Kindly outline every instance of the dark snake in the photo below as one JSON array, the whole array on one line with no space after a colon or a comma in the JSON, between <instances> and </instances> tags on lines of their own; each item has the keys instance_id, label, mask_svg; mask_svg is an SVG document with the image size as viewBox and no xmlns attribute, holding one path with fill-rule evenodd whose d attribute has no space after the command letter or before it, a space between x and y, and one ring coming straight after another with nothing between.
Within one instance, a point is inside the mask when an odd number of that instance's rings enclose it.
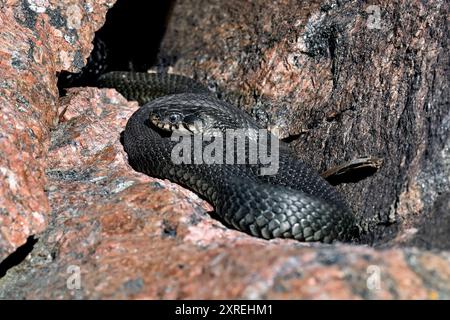
<instances>
[{"instance_id":1,"label":"dark snake","mask_svg":"<svg viewBox=\"0 0 450 320\"><path fill-rule=\"evenodd\" d=\"M335 240L348 241L354 238L357 233L355 218L348 206L339 193L309 165L299 160L283 142L279 141L279 168L277 174L263 176L258 174L261 165L188 163L174 164L171 158L171 152L178 142L171 140L169 133L177 128L182 128L186 131L203 131L213 128L221 130L230 129L261 129L260 125L248 114L236 107L215 97L202 84L184 76L156 73L111 72L101 76L97 83L99 87L115 88L129 100L138 101L141 106L129 119L123 134L123 144L131 165L134 169L150 176L169 180L193 190L213 205L218 216L229 225L248 234L266 239L277 238L292 238L301 241L319 241L329 243ZM200 129L193 125L199 121L202 125Z\"/></svg>"}]
</instances>

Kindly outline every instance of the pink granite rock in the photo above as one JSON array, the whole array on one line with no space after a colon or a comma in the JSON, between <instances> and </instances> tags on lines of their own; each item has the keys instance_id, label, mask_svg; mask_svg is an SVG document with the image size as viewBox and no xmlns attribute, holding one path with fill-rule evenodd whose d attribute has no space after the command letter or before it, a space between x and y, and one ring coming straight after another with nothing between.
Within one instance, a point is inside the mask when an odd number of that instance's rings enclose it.
<instances>
[{"instance_id":1,"label":"pink granite rock","mask_svg":"<svg viewBox=\"0 0 450 320\"><path fill-rule=\"evenodd\" d=\"M50 0L46 1L28 0L19 1L9 0L0 3L0 102L1 109L0 131L0 261L25 242L28 237L44 230L48 221L49 205L43 188L46 181L44 170L47 165L46 151L48 147L50 128L55 125L57 120L58 92L56 85L56 73L62 70L80 70L92 47L93 33L103 22L106 11L115 2L110 0L81 2L75 0L62 2Z\"/></svg>"},{"instance_id":2,"label":"pink granite rock","mask_svg":"<svg viewBox=\"0 0 450 320\"><path fill-rule=\"evenodd\" d=\"M15 299L214 299L239 298L260 299L450 299L450 252L438 250L445 236L445 214L448 210L448 199L439 191L446 183L442 164L446 158L445 149L445 130L434 131L442 122L442 110L433 110L427 123L416 117L420 135L432 131L427 147L407 136L417 149L413 156L389 142L393 120L400 123L396 129L409 134L416 132L410 124L414 108L423 104L410 104L403 117L380 116L377 121L386 120L384 140L390 153L398 152L380 177L387 177L398 168L404 168L395 188L383 190L380 194L399 192L393 209L395 218L404 217L401 231L387 238L390 248L372 248L366 245L306 244L288 240L261 240L228 228L208 214L213 208L193 193L165 180L155 179L136 172L129 166L119 136L138 104L127 101L114 90L89 88L68 90L68 95L58 100L55 73L63 69L77 71L89 51L93 31L98 28L111 1L84 2L24 1L0 1L0 76L0 103L2 114L0 143L0 261L33 234L37 241L27 243L30 254L0 278L0 298ZM340 25L340 19L356 21L354 27L361 27L363 10L357 0L322 7L322 1L310 1L292 9L293 1L266 2L206 1L203 6L194 1L182 0L175 9L161 55L180 57L173 69L179 72L193 75L226 89L250 104L254 96L268 97L257 101L268 104L266 110L281 130L282 136L299 134L303 118L316 115L309 133L313 139L311 157L322 142L316 142L329 130L338 137L340 130L353 127L364 146L369 124L346 108L354 86L361 95L376 72L371 72L367 77L343 84L334 80L347 79L353 69L349 69L346 77L333 79L340 62L366 51L357 40L366 33L348 29L339 30L345 37L330 36L330 26ZM438 1L427 11L417 2L391 5L386 1L380 5L404 16L396 22L398 39L393 48L404 50L401 43L411 43L420 54L430 26L435 27L434 34L440 34L439 22L443 20ZM401 90L403 81L393 76L391 100L399 101L408 96L423 103L424 83L408 94ZM353 189L352 205L363 206L363 189L383 179L344 187ZM424 75L442 53L442 46L425 53ZM303 56L301 43L309 33L312 37L311 60ZM332 58L323 38L343 40ZM415 243L410 239L424 239L433 251L398 245ZM409 57L403 50L399 59L395 57L380 66L384 72L394 65ZM416 56L414 62L398 68L411 84ZM326 143L324 157L338 157L342 153ZM443 101L437 87L447 90L445 84L433 87L434 101ZM276 103L285 99L297 107L275 108ZM329 116L323 122L316 112L323 108ZM408 10L419 13L422 19L409 19ZM414 217L420 213L427 223L418 224ZM419 25L414 39L409 38L410 30ZM428 165L430 155L435 155L435 166ZM408 183L402 180L408 173L412 176ZM301 149L305 140L293 146ZM368 44L374 44L374 34ZM422 197L426 190L430 198Z\"/></svg>"}]
</instances>

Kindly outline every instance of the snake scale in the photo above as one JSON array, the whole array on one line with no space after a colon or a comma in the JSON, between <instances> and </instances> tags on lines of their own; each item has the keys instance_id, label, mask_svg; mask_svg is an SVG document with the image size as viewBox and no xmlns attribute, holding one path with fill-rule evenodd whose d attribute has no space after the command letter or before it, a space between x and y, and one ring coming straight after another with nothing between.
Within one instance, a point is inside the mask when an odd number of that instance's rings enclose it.
<instances>
[{"instance_id":1,"label":"snake scale","mask_svg":"<svg viewBox=\"0 0 450 320\"><path fill-rule=\"evenodd\" d=\"M202 84L184 76L158 73L111 72L101 76L98 81L98 87L115 88L129 100L137 100L141 106L129 119L123 134L123 144L131 165L136 170L151 176L170 180L188 188L199 194L213 205L218 216L231 226L249 234L267 239L276 238L292 238L301 241L319 241L329 243L335 240L348 241L355 237L357 229L354 216L339 193L310 166L296 158L287 145L279 140L279 169L275 175L258 175L259 165L190 163L174 164L171 158L171 153L177 142L170 139L170 133L175 127L203 131L213 128L221 130L244 128L257 129L261 128L251 116L238 108L213 96ZM194 121L201 121L201 129L193 127Z\"/></svg>"}]
</instances>

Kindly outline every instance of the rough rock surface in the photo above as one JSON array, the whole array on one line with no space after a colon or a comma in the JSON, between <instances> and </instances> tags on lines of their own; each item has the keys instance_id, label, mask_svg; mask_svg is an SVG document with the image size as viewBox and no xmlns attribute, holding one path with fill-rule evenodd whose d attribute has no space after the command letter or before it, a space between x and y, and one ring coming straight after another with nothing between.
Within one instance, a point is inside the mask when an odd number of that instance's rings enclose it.
<instances>
[{"instance_id":1,"label":"rough rock surface","mask_svg":"<svg viewBox=\"0 0 450 320\"><path fill-rule=\"evenodd\" d=\"M84 65L84 60L89 54L94 31L102 25L106 11L115 1L81 1L21 0L1 0L0 5L0 132L0 261L26 241L27 237L44 230L48 220L49 206L43 187L45 183L46 154L49 138L49 131L57 118L58 92L56 85L56 73L62 69L77 71Z\"/></svg>"},{"instance_id":2,"label":"rough rock surface","mask_svg":"<svg viewBox=\"0 0 450 320\"><path fill-rule=\"evenodd\" d=\"M64 114L63 121L52 134L49 157L47 193L50 200L53 219L28 258L20 265L12 269L0 281L0 298L162 298L167 299L222 298L340 298L347 299L368 298L389 299L450 298L450 255L446 253L438 254L415 249L377 250L365 246L306 244L282 240L265 241L225 227L205 212L211 209L208 204L191 193L167 181L150 178L133 171L126 162L126 156L119 141L121 132L128 118L137 106L127 102L113 90L89 89L71 91L63 101ZM78 271L80 276L79 289L74 278Z\"/></svg>"},{"instance_id":3,"label":"rough rock surface","mask_svg":"<svg viewBox=\"0 0 450 320\"><path fill-rule=\"evenodd\" d=\"M368 231L365 242L386 243L390 248L372 248L366 245L306 244L288 240L264 241L225 227L207 213L213 209L194 194L170 182L148 177L131 170L120 142L120 133L137 105L126 101L114 90L89 88L68 90L67 97L57 98L55 73L63 68L74 71L81 66L75 56L86 57L94 31L98 28L111 1L81 2L82 24L76 31L52 25L50 7L64 15L69 5L54 1L0 1L0 19L9 26L0 29L0 100L2 111L0 149L0 261L33 234L38 240L25 260L1 275L4 264L0 264L0 298L165 298L253 298L450 299L450 254L448 250L449 198L448 71L445 1L377 3L381 7L382 29L368 28L367 22L374 23L364 5L357 1L324 2L320 1L237 2L177 0L159 58L178 72L197 77L223 96L247 109L287 138L302 157L322 170L336 163L369 154L384 157L384 165L376 175L359 182L340 186L355 210L364 219ZM75 43L57 36L58 31L79 34Z\"/></svg>"},{"instance_id":4,"label":"rough rock surface","mask_svg":"<svg viewBox=\"0 0 450 320\"><path fill-rule=\"evenodd\" d=\"M339 186L349 200L354 211L361 216L366 231L365 242L373 244L413 244L428 248L450 249L450 166L450 137L448 4L445 0L421 1L309 1L209 1L179 0L176 5L161 48L160 61L172 66L173 71L198 78L223 95L279 131L281 138L286 138L301 157L321 171L349 160L370 155L384 159L383 165L376 175L362 181Z\"/></svg>"}]
</instances>

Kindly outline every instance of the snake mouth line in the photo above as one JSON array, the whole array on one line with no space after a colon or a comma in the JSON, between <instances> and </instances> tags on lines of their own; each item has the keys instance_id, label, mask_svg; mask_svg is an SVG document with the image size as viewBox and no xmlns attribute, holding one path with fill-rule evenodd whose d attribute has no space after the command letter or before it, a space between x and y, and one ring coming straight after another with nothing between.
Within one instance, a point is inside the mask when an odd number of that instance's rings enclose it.
<instances>
[{"instance_id":1,"label":"snake mouth line","mask_svg":"<svg viewBox=\"0 0 450 320\"><path fill-rule=\"evenodd\" d=\"M167 121L163 121L159 118L157 116L151 115L150 116L150 121L153 125L153 126L158 128L164 131L171 132L175 132L179 134L186 134L186 135L199 133L201 132L195 125L182 122L177 122L175 123Z\"/></svg>"}]
</instances>

